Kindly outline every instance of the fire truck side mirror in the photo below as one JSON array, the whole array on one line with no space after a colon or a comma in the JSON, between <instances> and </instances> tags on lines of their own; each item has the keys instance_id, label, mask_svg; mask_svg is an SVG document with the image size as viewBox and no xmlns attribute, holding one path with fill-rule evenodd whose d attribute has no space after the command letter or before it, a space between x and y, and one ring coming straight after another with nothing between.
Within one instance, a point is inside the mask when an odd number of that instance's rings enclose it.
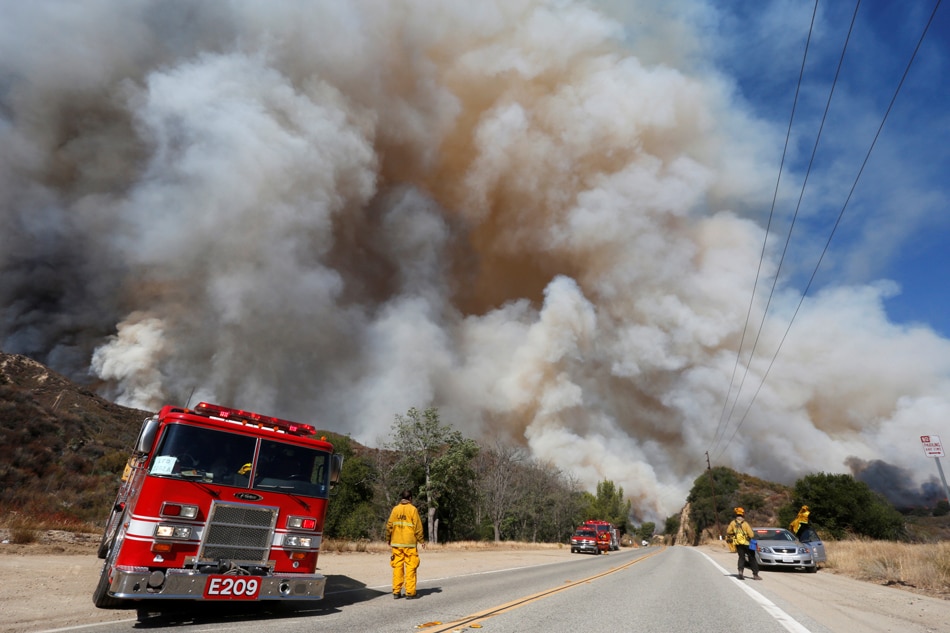
<instances>
[{"instance_id":1,"label":"fire truck side mirror","mask_svg":"<svg viewBox=\"0 0 950 633\"><path fill-rule=\"evenodd\" d=\"M339 454L331 455L330 480L330 485L332 486L339 482L342 469L343 459L343 455Z\"/></svg>"},{"instance_id":2,"label":"fire truck side mirror","mask_svg":"<svg viewBox=\"0 0 950 633\"><path fill-rule=\"evenodd\" d=\"M150 417L144 421L134 447L134 452L142 454L146 454L150 451L155 439L156 434L159 427L159 421L157 417Z\"/></svg>"}]
</instances>

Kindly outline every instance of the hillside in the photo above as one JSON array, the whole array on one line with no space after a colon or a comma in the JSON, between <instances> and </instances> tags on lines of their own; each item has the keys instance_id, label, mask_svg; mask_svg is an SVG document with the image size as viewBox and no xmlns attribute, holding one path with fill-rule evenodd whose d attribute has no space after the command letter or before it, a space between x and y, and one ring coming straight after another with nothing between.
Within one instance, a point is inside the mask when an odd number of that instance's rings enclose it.
<instances>
[{"instance_id":1,"label":"hillside","mask_svg":"<svg viewBox=\"0 0 950 633\"><path fill-rule=\"evenodd\" d=\"M128 408L112 403L28 357L0 352L0 522L16 524L22 516L32 523L77 527L81 524L100 525L107 517L115 496L119 480L143 420L154 412ZM374 457L375 451L346 438L339 438L353 454ZM336 438L331 431L318 431Z\"/></svg>"},{"instance_id":2,"label":"hillside","mask_svg":"<svg viewBox=\"0 0 950 633\"><path fill-rule=\"evenodd\" d=\"M27 357L0 353L0 507L5 515L16 513L28 516L35 521L71 523L80 522L96 523L104 519L114 498L117 482L142 421L150 413L115 405Z\"/></svg>"},{"instance_id":3,"label":"hillside","mask_svg":"<svg viewBox=\"0 0 950 633\"><path fill-rule=\"evenodd\" d=\"M12 513L28 517L33 522L99 525L108 514L120 476L142 421L150 412L123 407L112 403L27 357L0 353L0 521L10 522ZM753 522L762 525L779 525L778 510L793 500L790 487L736 472L738 487L718 499L719 508L742 505ZM910 515L906 517L908 539L915 542L936 542L950 539L950 516ZM698 536L690 527L690 504L685 504L675 542L698 543L713 538L713 528ZM351 454L374 457L377 451L341 437Z\"/></svg>"}]
</instances>

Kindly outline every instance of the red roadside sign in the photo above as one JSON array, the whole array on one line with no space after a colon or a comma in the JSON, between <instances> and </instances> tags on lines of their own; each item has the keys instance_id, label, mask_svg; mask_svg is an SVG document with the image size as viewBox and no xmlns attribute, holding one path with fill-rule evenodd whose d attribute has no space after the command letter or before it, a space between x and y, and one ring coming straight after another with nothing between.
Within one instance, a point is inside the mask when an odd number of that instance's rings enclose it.
<instances>
[{"instance_id":1,"label":"red roadside sign","mask_svg":"<svg viewBox=\"0 0 950 633\"><path fill-rule=\"evenodd\" d=\"M933 435L922 435L920 438L926 457L944 457L944 451L939 436Z\"/></svg>"}]
</instances>

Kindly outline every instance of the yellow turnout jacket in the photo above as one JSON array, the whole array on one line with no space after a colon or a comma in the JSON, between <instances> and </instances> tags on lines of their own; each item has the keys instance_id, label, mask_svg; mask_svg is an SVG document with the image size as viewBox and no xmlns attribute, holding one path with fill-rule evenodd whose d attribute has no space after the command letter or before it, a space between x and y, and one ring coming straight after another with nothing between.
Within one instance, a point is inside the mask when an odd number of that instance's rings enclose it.
<instances>
[{"instance_id":1,"label":"yellow turnout jacket","mask_svg":"<svg viewBox=\"0 0 950 633\"><path fill-rule=\"evenodd\" d=\"M738 518L730 523L727 529L727 538L731 538L736 545L748 545L754 537L753 531L750 525L744 519Z\"/></svg>"},{"instance_id":2,"label":"yellow turnout jacket","mask_svg":"<svg viewBox=\"0 0 950 633\"><path fill-rule=\"evenodd\" d=\"M424 542L424 536L421 518L417 509L412 503L403 499L398 505L393 508L387 523L387 539L392 547L415 548L417 544Z\"/></svg>"}]
</instances>

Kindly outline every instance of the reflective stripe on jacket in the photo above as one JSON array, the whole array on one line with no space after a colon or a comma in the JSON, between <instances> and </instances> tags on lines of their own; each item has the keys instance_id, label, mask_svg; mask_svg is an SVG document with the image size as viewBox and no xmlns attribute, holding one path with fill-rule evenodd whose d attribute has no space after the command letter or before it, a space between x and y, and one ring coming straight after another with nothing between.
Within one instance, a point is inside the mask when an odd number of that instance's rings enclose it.
<instances>
[{"instance_id":1,"label":"reflective stripe on jacket","mask_svg":"<svg viewBox=\"0 0 950 633\"><path fill-rule=\"evenodd\" d=\"M416 507L406 500L402 500L400 504L394 507L387 522L387 539L392 547L415 548L417 544L424 542L424 536L421 518Z\"/></svg>"}]
</instances>

